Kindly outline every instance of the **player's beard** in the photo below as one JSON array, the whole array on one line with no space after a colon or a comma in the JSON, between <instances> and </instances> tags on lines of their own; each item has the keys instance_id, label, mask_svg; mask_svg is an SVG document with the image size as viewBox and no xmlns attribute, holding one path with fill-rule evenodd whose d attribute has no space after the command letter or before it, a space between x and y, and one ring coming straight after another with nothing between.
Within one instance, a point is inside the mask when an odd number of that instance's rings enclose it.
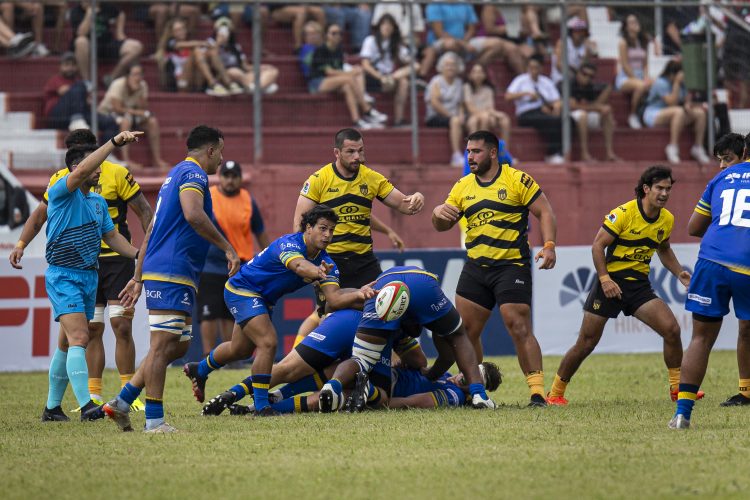
<instances>
[{"instance_id":1,"label":"player's beard","mask_svg":"<svg viewBox=\"0 0 750 500\"><path fill-rule=\"evenodd\" d=\"M480 163L476 164L476 169L472 173L479 176L486 174L490 170L492 163L492 158L488 158Z\"/></svg>"}]
</instances>

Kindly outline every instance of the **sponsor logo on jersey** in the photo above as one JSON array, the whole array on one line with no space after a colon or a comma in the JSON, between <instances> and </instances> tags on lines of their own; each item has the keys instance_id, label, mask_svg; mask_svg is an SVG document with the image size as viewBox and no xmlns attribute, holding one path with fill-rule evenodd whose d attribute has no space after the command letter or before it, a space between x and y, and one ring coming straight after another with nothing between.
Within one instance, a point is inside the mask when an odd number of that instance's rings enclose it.
<instances>
[{"instance_id":1,"label":"sponsor logo on jersey","mask_svg":"<svg viewBox=\"0 0 750 500\"><path fill-rule=\"evenodd\" d=\"M326 336L321 334L317 332L311 332L308 336L318 341L322 341L325 340Z\"/></svg>"},{"instance_id":2,"label":"sponsor logo on jersey","mask_svg":"<svg viewBox=\"0 0 750 500\"><path fill-rule=\"evenodd\" d=\"M606 218L610 223L614 223L617 219L617 215L615 213L611 213L607 215Z\"/></svg>"}]
</instances>

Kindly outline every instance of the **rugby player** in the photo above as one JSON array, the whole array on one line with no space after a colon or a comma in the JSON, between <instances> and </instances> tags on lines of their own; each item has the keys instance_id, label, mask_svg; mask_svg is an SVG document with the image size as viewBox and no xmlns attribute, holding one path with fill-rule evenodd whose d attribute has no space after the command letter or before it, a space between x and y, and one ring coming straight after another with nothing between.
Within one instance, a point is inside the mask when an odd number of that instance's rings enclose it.
<instances>
[{"instance_id":1,"label":"rugby player","mask_svg":"<svg viewBox=\"0 0 750 500\"><path fill-rule=\"evenodd\" d=\"M479 362L483 357L481 334L493 308L497 303L502 318L515 347L519 363L530 390L530 406L546 406L541 349L532 329L531 312L532 287L528 235L528 216L530 212L539 219L544 246L534 259L541 260L540 269L552 269L556 261L555 249L556 223L552 207L532 177L507 165L498 163L498 139L489 131L477 131L468 136L467 149L470 174L460 179L451 190L445 203L434 208L431 222L437 231L449 231L462 217L467 220L466 245L468 259L463 268L456 290L456 307L464 321L466 332L475 349Z\"/></svg>"},{"instance_id":2,"label":"rugby player","mask_svg":"<svg viewBox=\"0 0 750 500\"><path fill-rule=\"evenodd\" d=\"M609 318L615 318L622 312L626 315L632 315L651 328L663 338L663 354L668 373L669 388L672 399L676 401L682 357L681 329L671 309L656 295L649 282L650 262L655 252L664 266L686 287L690 284L690 273L683 269L670 246L669 241L675 218L665 207L670 196L673 184L671 168L653 165L643 172L635 189L636 198L613 209L606 215L592 246L592 258L598 276L583 306L584 315L577 342L567 352L561 362L547 398L548 404L565 406L568 402L564 395L567 385L582 363L593 351L600 340Z\"/></svg>"},{"instance_id":3,"label":"rugby player","mask_svg":"<svg viewBox=\"0 0 750 500\"><path fill-rule=\"evenodd\" d=\"M240 262L236 252L211 222L212 205L207 176L216 172L222 161L223 135L218 129L200 125L190 131L187 140L188 157L170 170L159 192L154 217L143 244L134 275L120 294L123 307L133 307L145 287L151 335L150 348L132 380L123 387L119 395L103 406L104 412L124 431L132 431L129 415L130 405L146 387L146 433L168 433L177 430L164 421L163 394L167 365L187 353L192 329L192 315L199 275L204 264L209 244L213 244L224 250L228 262L229 276L233 276L239 268Z\"/></svg>"}]
</instances>

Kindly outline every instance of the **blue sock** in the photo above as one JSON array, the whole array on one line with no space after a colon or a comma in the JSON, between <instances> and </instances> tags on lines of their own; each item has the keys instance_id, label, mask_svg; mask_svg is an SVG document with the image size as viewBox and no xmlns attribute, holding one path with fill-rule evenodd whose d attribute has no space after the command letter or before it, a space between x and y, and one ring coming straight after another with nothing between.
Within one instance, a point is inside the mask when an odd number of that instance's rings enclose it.
<instances>
[{"instance_id":1,"label":"blue sock","mask_svg":"<svg viewBox=\"0 0 750 500\"><path fill-rule=\"evenodd\" d=\"M155 398L151 398L147 396L146 398L145 405L146 429L151 429L165 422L164 419L163 400Z\"/></svg>"},{"instance_id":2,"label":"blue sock","mask_svg":"<svg viewBox=\"0 0 750 500\"><path fill-rule=\"evenodd\" d=\"M215 370L222 368L224 365L219 364L214 358L214 350L212 350L206 358L205 358L199 363L197 371L198 371L198 375L206 379L210 373Z\"/></svg>"},{"instance_id":3,"label":"blue sock","mask_svg":"<svg viewBox=\"0 0 750 500\"><path fill-rule=\"evenodd\" d=\"M268 406L269 406L268 393L271 378L271 374L252 374L253 384L252 382L254 402L256 411L259 411Z\"/></svg>"},{"instance_id":4,"label":"blue sock","mask_svg":"<svg viewBox=\"0 0 750 500\"><path fill-rule=\"evenodd\" d=\"M297 394L309 392L314 392L320 389L327 379L320 371L312 375L304 377L297 381L287 384L280 389L282 395L284 399L289 398Z\"/></svg>"},{"instance_id":5,"label":"blue sock","mask_svg":"<svg viewBox=\"0 0 750 500\"><path fill-rule=\"evenodd\" d=\"M308 411L307 400L307 396L296 396L291 398L285 399L277 403L271 404L272 408L281 413L299 413Z\"/></svg>"},{"instance_id":6,"label":"blue sock","mask_svg":"<svg viewBox=\"0 0 750 500\"><path fill-rule=\"evenodd\" d=\"M342 392L343 391L341 382L337 379L332 379L327 382L331 385L331 386L338 396L341 396Z\"/></svg>"},{"instance_id":7,"label":"blue sock","mask_svg":"<svg viewBox=\"0 0 750 500\"><path fill-rule=\"evenodd\" d=\"M249 394L252 386L252 376L251 376L244 379L243 381L229 389L229 390L233 392L237 395L237 399L234 401L238 401Z\"/></svg>"},{"instance_id":8,"label":"blue sock","mask_svg":"<svg viewBox=\"0 0 750 500\"><path fill-rule=\"evenodd\" d=\"M76 398L80 407L82 407L91 400L88 388L88 371L85 354L86 348L79 346L74 346L69 348L67 358L66 367L68 378L73 389Z\"/></svg>"},{"instance_id":9,"label":"blue sock","mask_svg":"<svg viewBox=\"0 0 750 500\"><path fill-rule=\"evenodd\" d=\"M66 367L67 353L60 350L56 349L51 361L49 369L49 384L47 404L46 405L48 409L53 409L61 404L64 394L68 384L68 377Z\"/></svg>"},{"instance_id":10,"label":"blue sock","mask_svg":"<svg viewBox=\"0 0 750 500\"><path fill-rule=\"evenodd\" d=\"M473 396L477 394L478 394L484 399L489 399L486 393L485 387L484 384L480 383L474 383L469 385L469 391L472 397Z\"/></svg>"},{"instance_id":11,"label":"blue sock","mask_svg":"<svg viewBox=\"0 0 750 500\"><path fill-rule=\"evenodd\" d=\"M123 411L128 411L130 407L138 396L141 394L142 388L135 387L129 381L122 388L120 393L118 397L118 407Z\"/></svg>"},{"instance_id":12,"label":"blue sock","mask_svg":"<svg viewBox=\"0 0 750 500\"><path fill-rule=\"evenodd\" d=\"M690 420L694 404L697 397L699 386L691 384L681 384L679 386L677 405L675 415L681 414L688 420Z\"/></svg>"}]
</instances>

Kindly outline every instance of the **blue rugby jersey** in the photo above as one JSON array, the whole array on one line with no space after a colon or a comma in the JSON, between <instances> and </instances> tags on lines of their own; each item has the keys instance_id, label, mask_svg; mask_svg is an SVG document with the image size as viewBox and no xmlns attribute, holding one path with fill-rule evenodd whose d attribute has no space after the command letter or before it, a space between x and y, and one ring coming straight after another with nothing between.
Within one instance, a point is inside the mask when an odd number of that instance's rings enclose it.
<instances>
[{"instance_id":1,"label":"blue rugby jersey","mask_svg":"<svg viewBox=\"0 0 750 500\"><path fill-rule=\"evenodd\" d=\"M285 235L273 241L270 245L241 267L239 272L227 281L226 288L235 294L261 297L270 305L274 305L283 295L296 291L312 281L302 278L287 267L295 259L302 258L318 266L324 261L334 266L326 278L320 281L321 286L339 285L339 272L335 264L325 250L320 251L313 259L307 258L307 245L304 240L304 236L302 232Z\"/></svg>"},{"instance_id":2,"label":"blue rugby jersey","mask_svg":"<svg viewBox=\"0 0 750 500\"><path fill-rule=\"evenodd\" d=\"M154 215L154 224L145 256L142 279L148 280L169 282L191 286L196 289L205 261L209 243L196 232L185 219L179 197L181 192L191 190L200 193L203 197L203 208L209 218L212 213L212 206L207 175L193 158L187 158L171 169L160 189Z\"/></svg>"},{"instance_id":3,"label":"blue rugby jersey","mask_svg":"<svg viewBox=\"0 0 750 500\"><path fill-rule=\"evenodd\" d=\"M424 376L419 370L410 369L396 368L393 375L394 379L394 386L392 392L392 397L398 397L403 398L418 394L427 393L442 390L447 392L453 405L460 404L465 401L465 396L462 390L457 386L447 381L451 375L447 372L437 380L431 381Z\"/></svg>"},{"instance_id":4,"label":"blue rugby jersey","mask_svg":"<svg viewBox=\"0 0 750 500\"><path fill-rule=\"evenodd\" d=\"M103 234L116 229L109 215L106 202L102 196L93 192L83 193L77 188L70 193L67 188L67 175L48 188L48 218L46 232L47 239L45 256L49 265L81 269L96 269L98 265L98 257L100 250L100 242Z\"/></svg>"},{"instance_id":5,"label":"blue rugby jersey","mask_svg":"<svg viewBox=\"0 0 750 500\"><path fill-rule=\"evenodd\" d=\"M708 184L701 198L695 208L695 212L711 218L711 222L700 244L699 258L709 260L725 266L734 271L750 275L750 163L745 162L730 167L717 174Z\"/></svg>"}]
</instances>

